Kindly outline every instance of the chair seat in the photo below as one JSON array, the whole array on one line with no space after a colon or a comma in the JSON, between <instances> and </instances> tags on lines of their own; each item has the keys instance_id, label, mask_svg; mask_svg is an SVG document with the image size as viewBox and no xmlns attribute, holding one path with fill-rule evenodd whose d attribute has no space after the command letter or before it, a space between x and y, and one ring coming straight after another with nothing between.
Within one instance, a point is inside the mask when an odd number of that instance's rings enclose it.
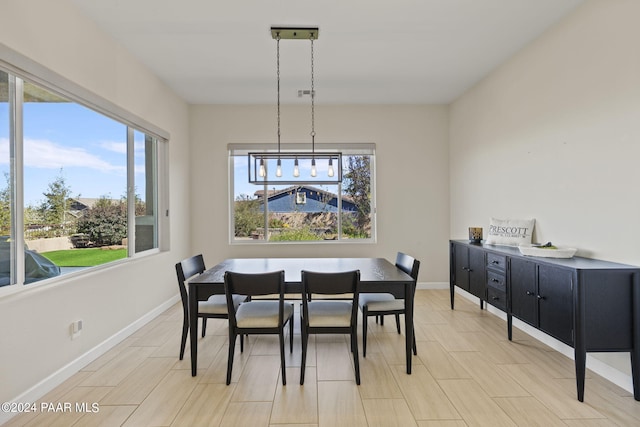
<instances>
[{"instance_id":1,"label":"chair seat","mask_svg":"<svg viewBox=\"0 0 640 427\"><path fill-rule=\"evenodd\" d=\"M219 314L224 315L228 313L227 306L226 295L213 295L206 301L198 301L198 309L199 313L214 314ZM241 295L233 295L234 306L238 307L242 302L244 302L247 296Z\"/></svg>"},{"instance_id":2,"label":"chair seat","mask_svg":"<svg viewBox=\"0 0 640 427\"><path fill-rule=\"evenodd\" d=\"M366 304L361 304L361 308L362 307L366 306L369 314L377 312L402 311L405 309L404 299L391 299L393 300L375 301L371 301Z\"/></svg>"},{"instance_id":3,"label":"chair seat","mask_svg":"<svg viewBox=\"0 0 640 427\"><path fill-rule=\"evenodd\" d=\"M392 294L386 293L360 293L358 302L360 307L366 306L374 302L393 301L396 299Z\"/></svg>"},{"instance_id":4,"label":"chair seat","mask_svg":"<svg viewBox=\"0 0 640 427\"><path fill-rule=\"evenodd\" d=\"M238 328L277 328L279 319L279 301L251 301L240 305L237 309L236 314L236 320ZM293 313L293 304L285 303L283 310L283 316L284 320L288 319Z\"/></svg>"},{"instance_id":5,"label":"chair seat","mask_svg":"<svg viewBox=\"0 0 640 427\"><path fill-rule=\"evenodd\" d=\"M351 325L352 303L344 301L313 301L308 303L308 307L309 327L348 327Z\"/></svg>"}]
</instances>

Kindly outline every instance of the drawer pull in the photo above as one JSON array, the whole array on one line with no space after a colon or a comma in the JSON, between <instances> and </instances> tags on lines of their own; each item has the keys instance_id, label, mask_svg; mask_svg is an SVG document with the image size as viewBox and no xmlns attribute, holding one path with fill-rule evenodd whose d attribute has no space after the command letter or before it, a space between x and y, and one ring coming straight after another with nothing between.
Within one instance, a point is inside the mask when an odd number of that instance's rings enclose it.
<instances>
[{"instance_id":1,"label":"drawer pull","mask_svg":"<svg viewBox=\"0 0 640 427\"><path fill-rule=\"evenodd\" d=\"M539 295L537 295L537 299L540 300L546 300L546 297Z\"/></svg>"},{"instance_id":2,"label":"drawer pull","mask_svg":"<svg viewBox=\"0 0 640 427\"><path fill-rule=\"evenodd\" d=\"M499 264L499 261L495 260L494 260L490 263L495 264Z\"/></svg>"},{"instance_id":3,"label":"drawer pull","mask_svg":"<svg viewBox=\"0 0 640 427\"><path fill-rule=\"evenodd\" d=\"M492 300L496 301L500 299L499 297L495 296L491 298L493 299Z\"/></svg>"},{"instance_id":4,"label":"drawer pull","mask_svg":"<svg viewBox=\"0 0 640 427\"><path fill-rule=\"evenodd\" d=\"M497 278L492 278L491 281L495 283L500 283L500 280L496 279Z\"/></svg>"},{"instance_id":5,"label":"drawer pull","mask_svg":"<svg viewBox=\"0 0 640 427\"><path fill-rule=\"evenodd\" d=\"M531 296L535 295L534 294L534 293L530 291L526 291L526 295Z\"/></svg>"}]
</instances>

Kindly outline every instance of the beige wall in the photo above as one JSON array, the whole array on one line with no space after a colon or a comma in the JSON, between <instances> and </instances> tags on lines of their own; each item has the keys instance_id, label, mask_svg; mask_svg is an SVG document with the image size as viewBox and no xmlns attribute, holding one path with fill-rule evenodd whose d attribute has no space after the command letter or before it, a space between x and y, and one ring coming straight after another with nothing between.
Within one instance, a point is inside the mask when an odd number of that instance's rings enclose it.
<instances>
[{"instance_id":1,"label":"beige wall","mask_svg":"<svg viewBox=\"0 0 640 427\"><path fill-rule=\"evenodd\" d=\"M569 16L497 69L450 106L450 135L451 237L465 239L467 227L473 225L488 227L489 217L536 218L534 240L578 248L580 255L640 265L640 233L637 224L640 214L640 167L640 56L638 52L640 4L637 0L593 1L585 3ZM628 354L598 357L623 371L629 372Z\"/></svg>"},{"instance_id":2,"label":"beige wall","mask_svg":"<svg viewBox=\"0 0 640 427\"><path fill-rule=\"evenodd\" d=\"M422 260L419 282L448 282L448 187L447 108L442 106L316 106L316 143L363 142L376 144L377 195L377 244L326 244L230 245L227 182L227 143L275 142L275 106L191 106L190 111L192 182L193 200L191 214L194 252L203 252L208 263L215 263L229 257L292 256L379 256L394 260L397 251L407 251ZM285 106L282 110L282 143L310 141L309 106Z\"/></svg>"},{"instance_id":3,"label":"beige wall","mask_svg":"<svg viewBox=\"0 0 640 427\"><path fill-rule=\"evenodd\" d=\"M187 105L120 47L102 34L95 25L81 16L68 0L3 0L0 15L0 41L11 49L165 130L171 134L170 150L171 228L171 251L112 266L77 278L62 278L49 285L31 285L24 291L12 295L0 294L0 401L10 401L178 294L173 263L189 253L188 215L189 196L188 187L188 132ZM84 319L84 328L81 336L71 341L68 326L77 319ZM176 336L176 355L178 348L178 336Z\"/></svg>"}]
</instances>

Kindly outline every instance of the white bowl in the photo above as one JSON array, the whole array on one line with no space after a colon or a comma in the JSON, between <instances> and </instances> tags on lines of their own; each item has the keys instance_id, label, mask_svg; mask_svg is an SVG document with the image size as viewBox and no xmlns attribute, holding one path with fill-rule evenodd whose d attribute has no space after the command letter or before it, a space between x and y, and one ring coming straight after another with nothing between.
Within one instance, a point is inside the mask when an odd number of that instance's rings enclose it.
<instances>
[{"instance_id":1,"label":"white bowl","mask_svg":"<svg viewBox=\"0 0 640 427\"><path fill-rule=\"evenodd\" d=\"M522 254L526 256L546 257L551 258L572 258L578 249L572 248L560 248L555 249L532 246L520 245L519 249Z\"/></svg>"}]
</instances>

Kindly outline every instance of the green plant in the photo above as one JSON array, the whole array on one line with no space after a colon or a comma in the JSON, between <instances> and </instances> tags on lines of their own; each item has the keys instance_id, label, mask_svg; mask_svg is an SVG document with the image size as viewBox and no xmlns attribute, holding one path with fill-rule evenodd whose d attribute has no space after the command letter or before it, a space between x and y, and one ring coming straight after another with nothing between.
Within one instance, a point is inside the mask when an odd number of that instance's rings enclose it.
<instances>
[{"instance_id":1,"label":"green plant","mask_svg":"<svg viewBox=\"0 0 640 427\"><path fill-rule=\"evenodd\" d=\"M99 246L121 244L122 240L127 236L127 206L125 201L113 202L105 197L102 197L93 208L88 209L82 217L78 220L77 229L77 233L83 233L89 236L90 241Z\"/></svg>"},{"instance_id":2,"label":"green plant","mask_svg":"<svg viewBox=\"0 0 640 427\"><path fill-rule=\"evenodd\" d=\"M302 227L304 228L290 229L284 229L279 233L275 233L270 236L269 241L304 241L323 240L323 236L313 232L309 227Z\"/></svg>"}]
</instances>

